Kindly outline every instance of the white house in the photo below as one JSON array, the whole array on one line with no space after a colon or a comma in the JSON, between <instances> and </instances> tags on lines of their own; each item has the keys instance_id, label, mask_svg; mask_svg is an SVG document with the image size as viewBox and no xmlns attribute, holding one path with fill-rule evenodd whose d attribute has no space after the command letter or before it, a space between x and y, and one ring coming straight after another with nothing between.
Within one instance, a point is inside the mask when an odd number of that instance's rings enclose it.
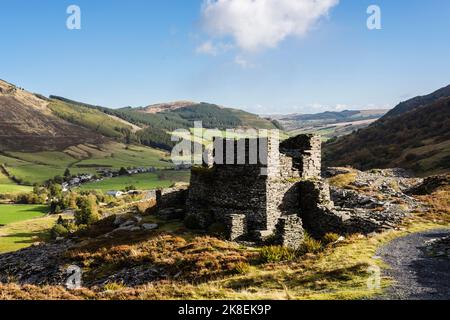
<instances>
[{"instance_id":1,"label":"white house","mask_svg":"<svg viewBox=\"0 0 450 320\"><path fill-rule=\"evenodd\" d=\"M124 192L120 191L108 191L107 194L108 195L112 196L116 198L120 197L124 195Z\"/></svg>"}]
</instances>

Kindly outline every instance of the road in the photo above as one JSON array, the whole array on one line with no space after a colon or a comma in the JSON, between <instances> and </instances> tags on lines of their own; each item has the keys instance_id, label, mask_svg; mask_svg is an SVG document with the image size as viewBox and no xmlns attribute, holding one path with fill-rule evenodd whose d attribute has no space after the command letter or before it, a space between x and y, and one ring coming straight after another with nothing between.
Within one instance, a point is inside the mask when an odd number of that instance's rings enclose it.
<instances>
[{"instance_id":1,"label":"road","mask_svg":"<svg viewBox=\"0 0 450 320\"><path fill-rule=\"evenodd\" d=\"M450 229L444 229L420 233L413 234L397 239L379 250L378 255L392 268L385 272L385 276L391 277L395 282L380 299L401 300L450 300L450 259L446 258L438 258L427 255L424 250L425 243L430 240L445 237L450 235Z\"/></svg>"}]
</instances>

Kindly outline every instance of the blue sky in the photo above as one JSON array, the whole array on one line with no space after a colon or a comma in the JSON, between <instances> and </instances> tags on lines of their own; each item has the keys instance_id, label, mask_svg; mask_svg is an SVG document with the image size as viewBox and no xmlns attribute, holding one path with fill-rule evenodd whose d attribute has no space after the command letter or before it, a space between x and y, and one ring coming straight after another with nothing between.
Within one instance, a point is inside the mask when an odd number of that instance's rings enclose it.
<instances>
[{"instance_id":1,"label":"blue sky","mask_svg":"<svg viewBox=\"0 0 450 320\"><path fill-rule=\"evenodd\" d=\"M288 12L293 25L287 26L265 7L237 7L231 2L248 0L221 0L220 4L211 1L207 11L203 0L86 0L58 1L0 0L0 78L35 92L58 95L90 103L112 107L137 106L176 100L206 101L263 114L300 112L309 113L331 110L390 107L405 99L430 92L449 84L450 64L450 0L423 1L359 0L321 0L326 8L316 8L292 10L292 5L311 2L311 0L276 0L278 18ZM366 25L367 7L375 3L381 8L382 30L369 30ZM73 3L81 8L81 30L66 29L67 7Z\"/></svg>"}]
</instances>

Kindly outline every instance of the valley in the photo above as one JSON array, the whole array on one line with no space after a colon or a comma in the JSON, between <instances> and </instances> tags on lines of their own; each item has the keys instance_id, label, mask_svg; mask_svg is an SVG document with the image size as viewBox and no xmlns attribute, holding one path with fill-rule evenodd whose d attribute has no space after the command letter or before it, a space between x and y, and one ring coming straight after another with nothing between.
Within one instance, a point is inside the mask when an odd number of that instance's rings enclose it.
<instances>
[{"instance_id":1,"label":"valley","mask_svg":"<svg viewBox=\"0 0 450 320\"><path fill-rule=\"evenodd\" d=\"M11 194L30 191L30 187L35 184L41 184L57 176L62 176L67 168L74 175L87 174L96 175L99 169L117 170L124 168L154 167L157 171L174 168L169 152L176 143L171 141L172 132L177 129L191 130L195 121L201 121L205 129L250 128L271 129L276 128L271 121L243 111L205 103L185 102L178 102L135 108L112 109L79 102L56 96L45 97L38 94L32 94L5 81L0 81L0 135L2 142L0 146L0 162L2 166L0 185L2 192ZM139 183L139 177L135 182L139 186L157 187L167 186L173 180L163 180L158 183L153 176L147 184ZM107 185L121 189L125 188L120 179L112 179L117 182L98 184L101 189Z\"/></svg>"},{"instance_id":2,"label":"valley","mask_svg":"<svg viewBox=\"0 0 450 320\"><path fill-rule=\"evenodd\" d=\"M375 109L373 110L358 110L352 111L348 110L339 112L326 112L315 114L302 114L284 115L270 116L270 118L277 122L290 136L301 134L318 134L322 136L324 141L350 134L353 132L367 127L388 112L388 110L380 109Z\"/></svg>"},{"instance_id":3,"label":"valley","mask_svg":"<svg viewBox=\"0 0 450 320\"><path fill-rule=\"evenodd\" d=\"M142 308L145 315L163 314L166 318L282 318L282 312L298 316L310 313L320 317L332 309L319 306L332 299L334 314L362 316L382 311L380 300L394 300L408 312L421 306L403 300L450 300L450 82L449 1L390 1L289 0L101 1L33 1L2 1L0 16L3 49L0 53L0 301L3 314L29 313L65 317L42 301L76 301L83 316L91 315L82 305L103 304L117 317ZM361 313L349 301L361 301ZM439 308L427 308L429 316Z\"/></svg>"},{"instance_id":4,"label":"valley","mask_svg":"<svg viewBox=\"0 0 450 320\"><path fill-rule=\"evenodd\" d=\"M374 168L386 168L399 167L407 169L421 176L446 173L450 168L450 85L426 96L420 96L401 103L386 115L372 124L368 127L331 141L324 145L324 157L326 165L350 165L360 169L366 170Z\"/></svg>"},{"instance_id":5,"label":"valley","mask_svg":"<svg viewBox=\"0 0 450 320\"><path fill-rule=\"evenodd\" d=\"M55 96L45 97L30 93L5 82L0 82L0 134L3 140L0 146L0 271L8 270L18 281L13 283L0 275L0 289L4 298L38 298L43 295L61 299L115 299L119 297L146 299L360 299L377 298L393 283L385 276L380 281L381 287L373 289L367 287L371 267L384 270L383 262L373 257L383 246L408 234L448 227L450 221L448 176L425 180L410 175L426 176L448 172L448 98L440 94L417 100L430 104L405 103L412 109L400 114L379 110L329 112L313 115L262 117L242 111L210 104L184 101L139 107L114 109L91 105ZM213 198L214 186L219 188L230 182L235 192L248 185L251 171L234 176L209 168L194 169L178 168L172 161L170 151L177 142L171 139L172 135L197 143L214 128L223 133L228 129L270 129L281 128L280 138L289 145L296 140L307 151L292 150L288 154L309 157L317 166L313 183L319 203L314 210L316 225L303 218L306 223L284 228L287 235L292 236L294 228L312 228L332 219L342 228L315 234L313 229L299 232L303 242L294 248L278 244L278 233L262 240L230 241L228 227L207 213L207 203ZM84 289L74 292L61 286L65 266L74 264L83 268ZM295 177L296 166L292 163L293 177L286 176L276 183L305 188L310 180ZM320 151L306 141L324 141L325 166L320 176ZM188 199L189 191L197 187L201 192L194 215L190 214L193 199ZM232 201L226 204L223 210L250 204L250 199L244 204ZM92 177L82 183L69 184L83 175ZM219 202L233 194L230 190L215 199ZM235 132L234 139L248 138L248 134ZM399 169L377 170L399 166L407 168L410 172ZM216 172L224 181L211 182ZM424 194L413 194L414 189L428 189ZM193 128L196 121L202 121L203 128ZM29 286L26 295L21 289L24 282ZM277 210L292 210L281 203ZM233 220L233 226L239 229L243 226ZM281 198L290 199L289 189ZM233 219L241 219L243 215L231 215ZM208 183L198 185L199 177ZM200 227L203 219L210 224ZM21 260L21 265L10 262ZM350 164L357 168L344 167Z\"/></svg>"},{"instance_id":6,"label":"valley","mask_svg":"<svg viewBox=\"0 0 450 320\"><path fill-rule=\"evenodd\" d=\"M63 151L48 151L28 153L22 152L4 152L0 154L0 161L11 178L21 184L31 186L36 183L41 184L47 180L59 175L62 176L64 172L68 167L73 174L81 174L85 173L95 175L98 169L105 168L116 169L132 167L148 167L152 166L158 169L165 169L173 167L166 152L136 145L132 146L114 142L98 146L92 145L79 145L70 147Z\"/></svg>"}]
</instances>

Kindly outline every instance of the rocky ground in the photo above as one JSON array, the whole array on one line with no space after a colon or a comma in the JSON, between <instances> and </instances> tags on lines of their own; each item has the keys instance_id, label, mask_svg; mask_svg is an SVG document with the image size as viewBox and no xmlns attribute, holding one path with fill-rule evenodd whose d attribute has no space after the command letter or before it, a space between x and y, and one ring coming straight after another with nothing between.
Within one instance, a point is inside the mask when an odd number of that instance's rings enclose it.
<instances>
[{"instance_id":1,"label":"rocky ground","mask_svg":"<svg viewBox=\"0 0 450 320\"><path fill-rule=\"evenodd\" d=\"M83 248L87 245L94 244L96 239L99 241L107 242L114 239L118 240L133 234L133 236L143 236L147 233L160 227L155 223L145 223L142 217L136 215L127 214L123 215L112 216L101 223L95 231L87 236L81 233L72 239L59 238L55 241L49 243L37 244L31 247L12 253L0 255L0 283L16 282L24 284L47 285L63 285L68 277L68 267L77 263L68 257L68 252L76 251ZM138 271L131 268L114 276L109 276L99 277L98 281L91 281L93 286L96 282L103 283L107 283L117 278L127 277L131 278L130 275L139 276ZM155 274L164 275L159 269L147 267L146 270L142 270L139 278L148 281L155 279Z\"/></svg>"},{"instance_id":2,"label":"rocky ground","mask_svg":"<svg viewBox=\"0 0 450 320\"><path fill-rule=\"evenodd\" d=\"M181 220L171 220L180 217L180 209L170 208L160 212L161 217L157 219L132 213L111 216L95 225L87 232L77 234L73 239L62 239L49 243L37 245L17 252L0 255L0 283L9 283L41 285L63 285L68 277L67 270L70 265L80 265L84 271L84 284L88 287L117 283L132 287L160 280L190 281L194 279L204 281L237 272L251 260L255 253L238 245L202 235L194 234L184 228ZM412 196L410 190L419 188L424 180L410 177L405 171L398 169L363 172L346 168L330 168L326 173L331 184L331 198L338 209L380 226L380 230L399 228L399 223L405 218L427 210L419 198ZM398 280L398 285L391 290L388 296L381 298L404 298L443 297L448 294L450 269L448 257L450 230L431 233L419 234L397 240L379 251L379 255L394 268L387 274Z\"/></svg>"},{"instance_id":3,"label":"rocky ground","mask_svg":"<svg viewBox=\"0 0 450 320\"><path fill-rule=\"evenodd\" d=\"M156 281L174 280L195 282L230 274L254 255L253 251L243 249L237 244L220 240L200 233L192 233L184 227L181 220L164 220L151 216L141 216L130 214L113 215L95 224L89 229L78 232L69 239L61 238L53 242L39 244L16 252L0 255L0 283L14 283L22 285L39 285L64 286L72 272L71 265L83 269L83 286L90 288L101 287L111 283L131 287L142 285ZM166 209L164 214L176 214L178 209Z\"/></svg>"},{"instance_id":4,"label":"rocky ground","mask_svg":"<svg viewBox=\"0 0 450 320\"><path fill-rule=\"evenodd\" d=\"M16 283L41 285L48 284L63 284L67 276L65 270L61 264L62 256L73 243L71 241L57 242L34 246L12 253L0 255L0 283Z\"/></svg>"},{"instance_id":5,"label":"rocky ground","mask_svg":"<svg viewBox=\"0 0 450 320\"><path fill-rule=\"evenodd\" d=\"M329 179L331 186L331 199L334 203L335 209L348 215L351 220L360 221L356 224L361 226L363 229L366 224L368 229L373 229L378 231L394 229L406 218L411 216L414 212L420 212L424 210L421 203L416 199L408 194L409 190L421 184L424 180L413 177L404 170L400 169L373 170L364 172L348 168L330 168L325 171L325 176Z\"/></svg>"}]
</instances>

